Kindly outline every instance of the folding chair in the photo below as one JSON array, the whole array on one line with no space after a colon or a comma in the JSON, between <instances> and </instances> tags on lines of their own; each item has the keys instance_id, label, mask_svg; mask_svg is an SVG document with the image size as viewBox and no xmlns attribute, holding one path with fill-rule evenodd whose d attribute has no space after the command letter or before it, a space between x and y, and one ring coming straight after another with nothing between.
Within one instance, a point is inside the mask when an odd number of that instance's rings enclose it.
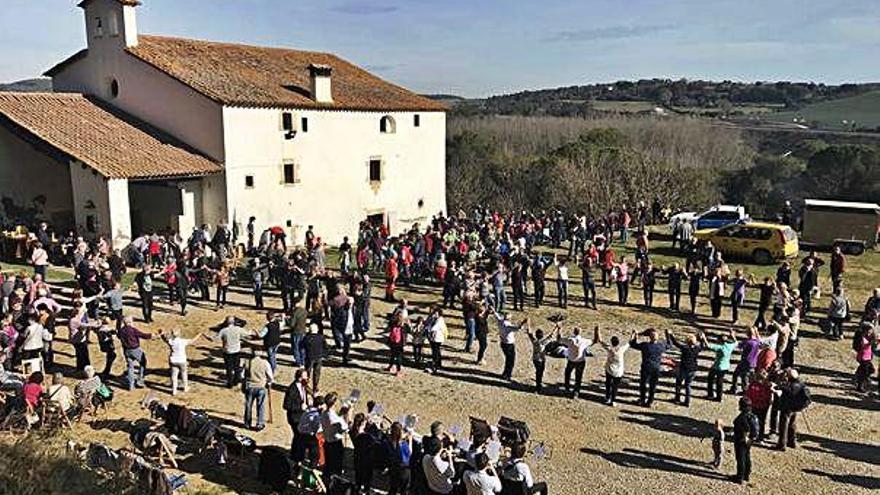
<instances>
[{"instance_id":1,"label":"folding chair","mask_svg":"<svg viewBox=\"0 0 880 495\"><path fill-rule=\"evenodd\" d=\"M72 425L66 413L62 408L59 402L52 400L44 400L41 406L42 411L40 415L41 419L41 429L50 429L66 427L72 429Z\"/></svg>"}]
</instances>

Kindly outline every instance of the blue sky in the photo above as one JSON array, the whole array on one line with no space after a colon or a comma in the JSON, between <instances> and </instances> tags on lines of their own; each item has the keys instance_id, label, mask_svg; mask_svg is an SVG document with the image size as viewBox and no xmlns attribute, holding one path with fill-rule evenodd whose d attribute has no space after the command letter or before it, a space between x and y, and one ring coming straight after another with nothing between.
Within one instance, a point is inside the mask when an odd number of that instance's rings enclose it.
<instances>
[{"instance_id":1,"label":"blue sky","mask_svg":"<svg viewBox=\"0 0 880 495\"><path fill-rule=\"evenodd\" d=\"M880 0L817 1L813 0L243 0L144 0L138 14L140 32L331 51L415 91L481 96L521 90L650 77L756 80L807 80L830 83L880 81ZM0 26L0 82L33 77L85 45L82 16L76 0L5 0Z\"/></svg>"}]
</instances>

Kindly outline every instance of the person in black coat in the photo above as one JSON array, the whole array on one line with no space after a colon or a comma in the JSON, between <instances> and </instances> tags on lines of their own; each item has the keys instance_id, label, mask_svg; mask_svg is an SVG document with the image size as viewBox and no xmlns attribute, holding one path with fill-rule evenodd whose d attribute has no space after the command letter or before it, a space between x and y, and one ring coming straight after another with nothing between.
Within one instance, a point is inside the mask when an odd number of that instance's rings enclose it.
<instances>
[{"instance_id":1,"label":"person in black coat","mask_svg":"<svg viewBox=\"0 0 880 495\"><path fill-rule=\"evenodd\" d=\"M283 407L286 411L287 421L292 431L292 442L291 453L295 449L297 430L302 415L311 405L311 391L309 385L309 377L308 372L304 369L298 369L292 382L285 394L283 403Z\"/></svg>"},{"instance_id":2,"label":"person in black coat","mask_svg":"<svg viewBox=\"0 0 880 495\"><path fill-rule=\"evenodd\" d=\"M742 397L739 402L739 414L735 419L733 423L734 449L737 468L737 473L731 478L735 482L740 483L749 482L751 471L751 458L750 453L751 445L758 436L759 428L757 417L752 413L751 402L747 397Z\"/></svg>"},{"instance_id":3,"label":"person in black coat","mask_svg":"<svg viewBox=\"0 0 880 495\"><path fill-rule=\"evenodd\" d=\"M177 266L177 270L175 274L175 291L181 307L181 315L186 315L186 308L188 300L189 280L189 270L185 265L179 264Z\"/></svg>"},{"instance_id":4,"label":"person in black coat","mask_svg":"<svg viewBox=\"0 0 880 495\"><path fill-rule=\"evenodd\" d=\"M675 382L675 402L680 404L680 394L682 385L684 386L685 392L683 405L689 408L692 390L692 383L696 375L698 368L698 359L699 353L705 348L695 335L689 335L684 342L680 342L673 334L667 331L666 333L667 341L670 345L678 348L680 355L680 359Z\"/></svg>"},{"instance_id":5,"label":"person in black coat","mask_svg":"<svg viewBox=\"0 0 880 495\"><path fill-rule=\"evenodd\" d=\"M369 419L364 413L358 413L354 419L351 435L354 451L353 459L354 461L355 481L357 493L370 493L374 470L374 462L377 452L377 443L375 437L369 432Z\"/></svg>"},{"instance_id":6,"label":"person in black coat","mask_svg":"<svg viewBox=\"0 0 880 495\"><path fill-rule=\"evenodd\" d=\"M668 277L668 286L669 306L670 310L679 311L680 303L682 281L687 278L679 263L675 263L672 267L668 268L665 272Z\"/></svg>"},{"instance_id":7,"label":"person in black coat","mask_svg":"<svg viewBox=\"0 0 880 495\"><path fill-rule=\"evenodd\" d=\"M320 328L316 323L310 324L308 333L304 336L302 345L304 352L304 367L311 379L313 386L313 393L318 394L323 357L325 353L325 340L323 335L320 331Z\"/></svg>"}]
</instances>

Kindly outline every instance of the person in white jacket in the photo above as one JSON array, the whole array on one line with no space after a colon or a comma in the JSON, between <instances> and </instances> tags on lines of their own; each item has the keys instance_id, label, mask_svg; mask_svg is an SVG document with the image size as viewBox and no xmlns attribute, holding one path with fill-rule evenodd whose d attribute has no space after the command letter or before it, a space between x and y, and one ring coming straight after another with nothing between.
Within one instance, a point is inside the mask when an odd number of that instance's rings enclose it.
<instances>
[{"instance_id":1,"label":"person in white jacket","mask_svg":"<svg viewBox=\"0 0 880 495\"><path fill-rule=\"evenodd\" d=\"M53 336L44 326L39 323L37 314L32 314L28 316L28 325L25 330L22 347L22 359L24 360L40 358L44 348L44 344L52 341Z\"/></svg>"},{"instance_id":2,"label":"person in white jacket","mask_svg":"<svg viewBox=\"0 0 880 495\"><path fill-rule=\"evenodd\" d=\"M437 373L442 367L442 346L446 340L448 331L445 320L443 316L441 308L435 307L428 318L427 327L429 328L428 335L431 351L432 362L428 370L433 373Z\"/></svg>"}]
</instances>

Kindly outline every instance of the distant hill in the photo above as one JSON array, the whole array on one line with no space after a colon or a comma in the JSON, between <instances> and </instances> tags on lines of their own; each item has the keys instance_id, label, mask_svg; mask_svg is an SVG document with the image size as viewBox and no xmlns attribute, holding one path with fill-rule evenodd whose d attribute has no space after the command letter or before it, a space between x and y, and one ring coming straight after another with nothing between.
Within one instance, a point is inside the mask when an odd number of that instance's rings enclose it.
<instances>
[{"instance_id":1,"label":"distant hill","mask_svg":"<svg viewBox=\"0 0 880 495\"><path fill-rule=\"evenodd\" d=\"M450 107L454 107L460 104L468 102L469 100L463 97L455 95L447 94L426 94L421 96L423 96L434 100L442 103Z\"/></svg>"},{"instance_id":2,"label":"distant hill","mask_svg":"<svg viewBox=\"0 0 880 495\"><path fill-rule=\"evenodd\" d=\"M764 118L777 122L783 122L800 124L815 128L837 130L851 130L874 131L880 132L880 90L869 92L855 96L825 101L805 106L793 111L785 111L764 115Z\"/></svg>"},{"instance_id":3,"label":"distant hill","mask_svg":"<svg viewBox=\"0 0 880 495\"><path fill-rule=\"evenodd\" d=\"M655 79L645 79L636 81L624 81L521 92L478 100L466 100L455 105L454 112L465 114L583 116L610 112L631 113L635 108L640 112L657 106L679 113L706 115L745 115L797 109L820 102L856 96L880 89L880 83L830 85L808 82L749 82ZM639 101L644 105L632 105Z\"/></svg>"},{"instance_id":4,"label":"distant hill","mask_svg":"<svg viewBox=\"0 0 880 495\"><path fill-rule=\"evenodd\" d=\"M449 94L423 94L424 97L440 101L447 100L464 100L465 98L460 96Z\"/></svg>"},{"instance_id":5,"label":"distant hill","mask_svg":"<svg viewBox=\"0 0 880 495\"><path fill-rule=\"evenodd\" d=\"M0 83L0 91L23 92L52 92L52 84L51 79L45 78L35 78L4 84Z\"/></svg>"}]
</instances>

